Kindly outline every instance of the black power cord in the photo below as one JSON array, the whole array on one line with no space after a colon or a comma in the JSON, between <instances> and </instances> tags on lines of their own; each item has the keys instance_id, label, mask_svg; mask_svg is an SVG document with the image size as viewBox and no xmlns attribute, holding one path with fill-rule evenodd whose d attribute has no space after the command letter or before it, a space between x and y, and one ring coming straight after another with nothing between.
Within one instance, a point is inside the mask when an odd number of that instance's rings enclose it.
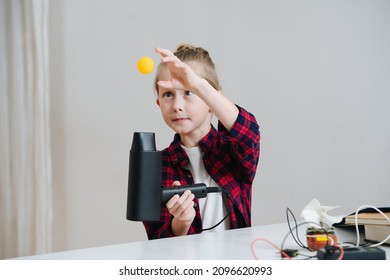
<instances>
[{"instance_id":1,"label":"black power cord","mask_svg":"<svg viewBox=\"0 0 390 280\"><path fill-rule=\"evenodd\" d=\"M310 251L312 251L309 247L304 245L304 243L300 240L298 231L298 227L297 222L295 216L290 209L290 208L287 207L286 210L286 216L287 222L289 229L291 235L295 241L301 248L306 249ZM290 223L289 214L291 215L294 221L295 225L294 230L295 228L296 234L296 238L293 233L293 229L291 227Z\"/></svg>"},{"instance_id":2,"label":"black power cord","mask_svg":"<svg viewBox=\"0 0 390 280\"><path fill-rule=\"evenodd\" d=\"M228 196L228 192L224 189L220 187L208 187L207 189L207 193L212 193L221 192L225 195ZM230 209L229 207L228 212L223 219L218 222L218 223L211 227L202 230L205 231L211 230L213 229L220 225L221 223L225 221L225 220L229 215L231 211L231 207ZM234 203L235 203L234 199L233 202Z\"/></svg>"}]
</instances>

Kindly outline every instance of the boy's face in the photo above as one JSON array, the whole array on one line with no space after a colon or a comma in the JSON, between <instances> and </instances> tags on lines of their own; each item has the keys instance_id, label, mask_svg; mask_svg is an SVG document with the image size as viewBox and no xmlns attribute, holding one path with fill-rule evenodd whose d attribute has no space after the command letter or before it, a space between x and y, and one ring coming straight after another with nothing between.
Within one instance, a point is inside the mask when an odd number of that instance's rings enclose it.
<instances>
[{"instance_id":1,"label":"boy's face","mask_svg":"<svg viewBox=\"0 0 390 280\"><path fill-rule=\"evenodd\" d=\"M199 141L208 133L211 127L210 123L212 114L209 108L205 102L195 94L188 91L171 88L163 88L159 86L158 91L157 104L159 105L163 118L167 125L177 133L181 135L182 141L184 137L189 137L197 143ZM171 79L168 69L163 69L158 76L158 80L166 81Z\"/></svg>"}]
</instances>

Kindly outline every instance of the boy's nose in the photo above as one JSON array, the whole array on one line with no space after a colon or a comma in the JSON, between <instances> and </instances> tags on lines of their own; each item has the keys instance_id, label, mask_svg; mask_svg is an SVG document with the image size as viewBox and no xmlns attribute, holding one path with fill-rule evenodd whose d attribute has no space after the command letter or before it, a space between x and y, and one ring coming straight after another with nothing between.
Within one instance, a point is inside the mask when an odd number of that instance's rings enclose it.
<instances>
[{"instance_id":1,"label":"boy's nose","mask_svg":"<svg viewBox=\"0 0 390 280\"><path fill-rule=\"evenodd\" d=\"M176 96L174 100L173 108L175 112L179 111L183 111L184 103L184 101L182 97L178 96Z\"/></svg>"}]
</instances>

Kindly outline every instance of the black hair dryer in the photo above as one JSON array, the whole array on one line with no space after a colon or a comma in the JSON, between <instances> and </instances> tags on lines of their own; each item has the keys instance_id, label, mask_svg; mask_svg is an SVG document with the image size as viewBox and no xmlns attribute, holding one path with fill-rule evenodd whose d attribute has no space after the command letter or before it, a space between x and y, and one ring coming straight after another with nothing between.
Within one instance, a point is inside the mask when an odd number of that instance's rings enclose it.
<instances>
[{"instance_id":1,"label":"black hair dryer","mask_svg":"<svg viewBox=\"0 0 390 280\"><path fill-rule=\"evenodd\" d=\"M136 221L158 221L160 218L160 211L161 203L169 200L173 195L177 194L181 195L185 190L190 189L196 198L207 197L207 186L204 184L198 184L186 186L163 188L161 184L162 168L162 152L156 150L155 138L155 134L150 132L135 132L133 136L133 143L130 151L128 184L127 207L126 219Z\"/></svg>"}]
</instances>

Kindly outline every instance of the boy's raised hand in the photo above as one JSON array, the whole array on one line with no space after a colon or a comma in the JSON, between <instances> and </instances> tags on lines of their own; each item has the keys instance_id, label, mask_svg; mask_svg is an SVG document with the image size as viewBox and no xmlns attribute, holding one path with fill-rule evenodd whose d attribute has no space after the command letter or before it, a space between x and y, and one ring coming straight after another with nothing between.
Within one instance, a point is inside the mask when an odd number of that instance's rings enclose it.
<instances>
[{"instance_id":1,"label":"boy's raised hand","mask_svg":"<svg viewBox=\"0 0 390 280\"><path fill-rule=\"evenodd\" d=\"M170 88L184 90L192 91L200 84L201 78L193 71L189 65L185 63L175 56L171 51L164 49L160 48L156 48L156 52L162 56L161 61L167 65L171 75L171 80L167 81L158 81L158 85L164 88Z\"/></svg>"}]
</instances>

